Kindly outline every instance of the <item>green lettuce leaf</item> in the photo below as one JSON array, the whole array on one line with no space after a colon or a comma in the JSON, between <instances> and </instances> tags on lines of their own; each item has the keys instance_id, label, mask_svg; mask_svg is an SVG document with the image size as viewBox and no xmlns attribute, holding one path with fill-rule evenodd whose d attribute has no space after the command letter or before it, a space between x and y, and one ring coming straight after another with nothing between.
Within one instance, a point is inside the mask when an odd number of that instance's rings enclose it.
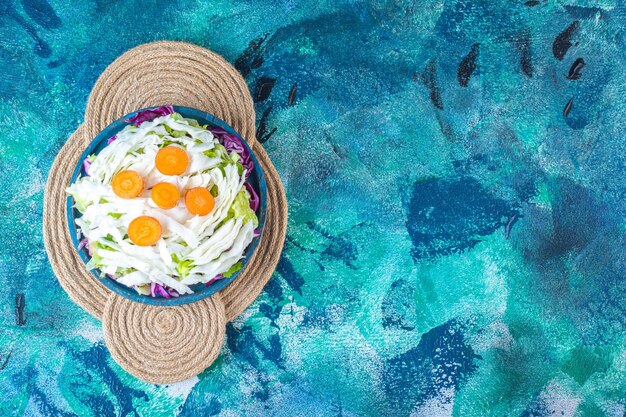
<instances>
[{"instance_id":1,"label":"green lettuce leaf","mask_svg":"<svg viewBox=\"0 0 626 417\"><path fill-rule=\"evenodd\" d=\"M244 223L252 220L255 228L258 227L258 219L254 211L250 206L250 204L244 190L241 190L236 196L229 210L228 215L232 213L233 217L238 218L242 218Z\"/></svg>"},{"instance_id":2,"label":"green lettuce leaf","mask_svg":"<svg viewBox=\"0 0 626 417\"><path fill-rule=\"evenodd\" d=\"M194 266L192 260L180 260L176 254L171 255L173 262L177 263L176 268L175 268L177 272L179 277L182 279L186 277Z\"/></svg>"},{"instance_id":3,"label":"green lettuce leaf","mask_svg":"<svg viewBox=\"0 0 626 417\"><path fill-rule=\"evenodd\" d=\"M186 135L186 132L184 131L175 130L170 127L167 125L163 125L163 126L170 136L177 138L182 137Z\"/></svg>"},{"instance_id":4,"label":"green lettuce leaf","mask_svg":"<svg viewBox=\"0 0 626 417\"><path fill-rule=\"evenodd\" d=\"M183 118L183 120L187 122L190 125L194 127L201 128L197 120L188 118Z\"/></svg>"},{"instance_id":5,"label":"green lettuce leaf","mask_svg":"<svg viewBox=\"0 0 626 417\"><path fill-rule=\"evenodd\" d=\"M180 142L174 140L166 139L159 145L158 144L159 148L161 148L174 144L184 147L186 147L185 145Z\"/></svg>"},{"instance_id":6,"label":"green lettuce leaf","mask_svg":"<svg viewBox=\"0 0 626 417\"><path fill-rule=\"evenodd\" d=\"M76 208L81 214L85 212L88 206L92 204L91 201L78 198L74 195L72 195L74 199Z\"/></svg>"},{"instance_id":7,"label":"green lettuce leaf","mask_svg":"<svg viewBox=\"0 0 626 417\"><path fill-rule=\"evenodd\" d=\"M99 242L95 242L93 246L94 246L100 249L105 250L112 251L116 251L115 249L107 245L103 244Z\"/></svg>"},{"instance_id":8,"label":"green lettuce leaf","mask_svg":"<svg viewBox=\"0 0 626 417\"><path fill-rule=\"evenodd\" d=\"M230 157L224 146L220 144L216 144L214 148L203 152L204 155L210 158L222 158L220 159L227 161L225 160L231 161Z\"/></svg>"},{"instance_id":9,"label":"green lettuce leaf","mask_svg":"<svg viewBox=\"0 0 626 417\"><path fill-rule=\"evenodd\" d=\"M231 276L242 268L242 262L240 261L233 265L232 265L230 269L224 273L222 275L226 278L228 278L233 277Z\"/></svg>"},{"instance_id":10,"label":"green lettuce leaf","mask_svg":"<svg viewBox=\"0 0 626 417\"><path fill-rule=\"evenodd\" d=\"M103 258L99 255L98 250L99 252L99 248L97 245L93 245L91 249L92 255L91 253L91 258L86 265L88 269L92 269L101 268L102 266L102 260Z\"/></svg>"}]
</instances>

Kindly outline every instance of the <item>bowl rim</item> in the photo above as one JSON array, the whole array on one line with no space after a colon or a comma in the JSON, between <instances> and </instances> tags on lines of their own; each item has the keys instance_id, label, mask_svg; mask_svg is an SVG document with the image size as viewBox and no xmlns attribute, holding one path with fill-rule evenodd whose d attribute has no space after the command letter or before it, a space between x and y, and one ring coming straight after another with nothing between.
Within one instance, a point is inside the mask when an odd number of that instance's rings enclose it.
<instances>
[{"instance_id":1,"label":"bowl rim","mask_svg":"<svg viewBox=\"0 0 626 417\"><path fill-rule=\"evenodd\" d=\"M252 241L245 250L245 255L242 259L242 268L230 277L218 280L207 287L202 287L191 294L187 294L169 298L148 296L140 294L135 290L105 276L101 277L97 268L88 270L95 278L109 289L119 295L139 303L161 306L177 306L195 302L211 296L220 291L233 282L247 267L264 233L266 220L267 200L267 187L264 172L254 152L249 144L236 130L223 120L207 112L189 107L172 105L174 111L179 113L186 118L205 120L211 125L224 130L240 139L248 151L254 164L254 169L251 175L255 177L258 187L257 192L260 199L260 204L257 213L259 224L257 228L259 235L254 237ZM131 124L128 120L139 112L156 108L161 106L153 106L136 110L119 118L104 128L89 144L80 156L74 169L69 184L73 184L81 173L84 159L96 151L102 143L120 131L126 126ZM74 198L66 193L66 213L70 235L74 248L85 265L91 258L84 248L79 250L78 228L75 223L76 213L80 214L73 206ZM96 152L98 153L104 149L106 145ZM201 283L193 285L205 285Z\"/></svg>"}]
</instances>

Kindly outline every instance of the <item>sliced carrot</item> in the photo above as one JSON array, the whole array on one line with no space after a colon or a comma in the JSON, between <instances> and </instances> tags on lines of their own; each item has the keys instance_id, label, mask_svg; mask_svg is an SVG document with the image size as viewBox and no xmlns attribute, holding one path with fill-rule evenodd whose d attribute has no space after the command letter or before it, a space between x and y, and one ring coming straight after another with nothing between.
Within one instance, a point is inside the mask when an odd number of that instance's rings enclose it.
<instances>
[{"instance_id":1,"label":"sliced carrot","mask_svg":"<svg viewBox=\"0 0 626 417\"><path fill-rule=\"evenodd\" d=\"M196 187L188 190L185 195L185 203L188 210L191 214L203 216L209 214L215 205L215 200L207 188L201 187Z\"/></svg>"},{"instance_id":2,"label":"sliced carrot","mask_svg":"<svg viewBox=\"0 0 626 417\"><path fill-rule=\"evenodd\" d=\"M189 162L189 158L185 150L176 146L166 146L158 151L155 160L155 164L158 171L165 175L180 175L184 173Z\"/></svg>"},{"instance_id":3,"label":"sliced carrot","mask_svg":"<svg viewBox=\"0 0 626 417\"><path fill-rule=\"evenodd\" d=\"M176 206L180 198L180 193L176 186L170 183L162 182L157 184L152 188L151 193L151 197L155 204L159 207L165 209L170 209Z\"/></svg>"},{"instance_id":4,"label":"sliced carrot","mask_svg":"<svg viewBox=\"0 0 626 417\"><path fill-rule=\"evenodd\" d=\"M142 177L136 171L126 170L118 173L112 178L112 187L115 194L122 198L130 199L139 196L143 190L144 185Z\"/></svg>"},{"instance_id":5,"label":"sliced carrot","mask_svg":"<svg viewBox=\"0 0 626 417\"><path fill-rule=\"evenodd\" d=\"M139 246L149 246L153 245L161 238L162 228L160 222L153 217L147 216L140 216L131 221L128 228L128 236L132 242Z\"/></svg>"}]
</instances>

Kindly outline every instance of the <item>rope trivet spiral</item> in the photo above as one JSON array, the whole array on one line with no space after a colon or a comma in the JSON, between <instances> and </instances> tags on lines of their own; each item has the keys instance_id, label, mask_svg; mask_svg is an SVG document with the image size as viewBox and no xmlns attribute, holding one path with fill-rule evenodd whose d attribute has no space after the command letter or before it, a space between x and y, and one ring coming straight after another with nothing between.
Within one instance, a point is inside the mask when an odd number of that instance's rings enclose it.
<instances>
[{"instance_id":1,"label":"rope trivet spiral","mask_svg":"<svg viewBox=\"0 0 626 417\"><path fill-rule=\"evenodd\" d=\"M255 138L255 117L251 96L242 76L221 57L203 48L186 43L163 41L142 45L128 51L113 62L98 79L89 97L84 124L77 129L58 154L50 170L44 198L44 243L54 272L63 288L74 302L103 322L106 342L115 360L125 369L137 377L153 383L169 383L188 378L203 370L217 357L223 341L225 324L242 312L254 301L271 276L278 262L285 238L287 223L287 205L281 180L267 154ZM265 173L267 186L266 224L262 238L247 266L230 285L208 299L176 307L157 307L133 302L111 292L87 270L72 243L67 223L65 190L80 156L94 137L114 120L137 109L167 104L194 107L219 117L235 128L249 143ZM188 355L195 357L191 362Z\"/></svg>"},{"instance_id":2,"label":"rope trivet spiral","mask_svg":"<svg viewBox=\"0 0 626 417\"><path fill-rule=\"evenodd\" d=\"M224 307L217 295L191 304L173 307L156 307L134 302L115 294L109 298L103 314L103 326L106 345L114 359L128 372L145 381L155 383L166 383L191 377L203 371L216 359L222 346L225 330Z\"/></svg>"}]
</instances>

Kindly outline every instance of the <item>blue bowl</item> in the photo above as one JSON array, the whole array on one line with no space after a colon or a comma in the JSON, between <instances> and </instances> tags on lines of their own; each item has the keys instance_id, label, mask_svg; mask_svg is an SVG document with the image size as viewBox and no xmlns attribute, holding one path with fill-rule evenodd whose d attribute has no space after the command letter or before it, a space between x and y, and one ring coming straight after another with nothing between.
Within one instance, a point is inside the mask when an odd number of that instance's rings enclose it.
<instances>
[{"instance_id":1,"label":"blue bowl","mask_svg":"<svg viewBox=\"0 0 626 417\"><path fill-rule=\"evenodd\" d=\"M220 119L208 113L193 108L174 106L174 110L186 118L196 119L201 125L207 124L210 126L220 128L239 138L248 150L254 163L254 168L248 180L259 196L260 204L257 212L260 236L255 237L246 250L242 263L242 269L229 278L225 278L218 280L207 287L202 283L192 285L193 294L186 294L170 298L154 297L138 294L135 290L106 277L101 278L99 269L90 270L94 277L114 292L133 301L152 305L167 306L180 305L197 301L210 296L223 289L237 278L246 267L263 234L266 216L266 200L267 194L266 181L262 168L249 145L233 128ZM79 159L71 177L71 184L76 181L82 170L82 162L88 155L97 154L107 146L107 140L130 124L126 121L144 108L140 109L117 120L105 128L89 145ZM82 215L73 207L74 199L68 195L66 206L69 230L74 246L85 264L91 259L86 248L78 249L79 244L78 231L74 220Z\"/></svg>"}]
</instances>

